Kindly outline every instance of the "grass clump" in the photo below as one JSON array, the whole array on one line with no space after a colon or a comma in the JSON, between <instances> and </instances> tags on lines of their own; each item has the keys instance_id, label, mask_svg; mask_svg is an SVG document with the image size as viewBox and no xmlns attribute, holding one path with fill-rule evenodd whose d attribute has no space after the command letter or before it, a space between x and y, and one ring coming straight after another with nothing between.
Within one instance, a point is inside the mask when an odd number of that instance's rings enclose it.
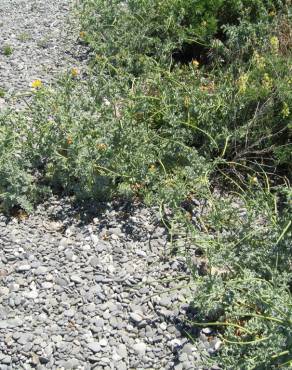
<instances>
[{"instance_id":1,"label":"grass clump","mask_svg":"<svg viewBox=\"0 0 292 370\"><path fill-rule=\"evenodd\" d=\"M7 44L3 46L3 55L7 57L11 56L13 52L13 49L11 45Z\"/></svg>"},{"instance_id":2,"label":"grass clump","mask_svg":"<svg viewBox=\"0 0 292 370\"><path fill-rule=\"evenodd\" d=\"M198 285L194 304L197 314L192 325L214 327L222 342L220 350L206 357L206 364L216 364L227 369L267 369L291 366L291 191L289 181L291 177L291 43L288 36L291 32L290 1L199 1L168 1L138 0L123 1L83 0L79 8L82 27L80 38L91 46L93 56L86 80L79 79L80 71L70 70L53 90L41 85L34 88L35 99L26 113L5 112L0 121L0 190L3 207L7 209L17 205L29 210L38 199L53 191L67 192L81 198L109 198L115 196L137 198L148 204L166 205L172 209L172 218L167 222L173 242L187 241L193 275ZM199 213L192 199L204 200L206 207ZM195 268L193 254L198 255L202 268Z\"/></svg>"}]
</instances>

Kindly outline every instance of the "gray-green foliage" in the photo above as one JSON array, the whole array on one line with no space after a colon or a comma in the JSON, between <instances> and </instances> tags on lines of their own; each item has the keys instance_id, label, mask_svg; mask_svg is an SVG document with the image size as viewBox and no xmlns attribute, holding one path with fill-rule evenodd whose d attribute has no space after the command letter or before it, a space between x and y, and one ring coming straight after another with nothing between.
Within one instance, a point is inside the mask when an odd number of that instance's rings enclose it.
<instances>
[{"instance_id":1,"label":"gray-green foliage","mask_svg":"<svg viewBox=\"0 0 292 370\"><path fill-rule=\"evenodd\" d=\"M201 219L202 224L210 230L210 234L203 233L193 228L191 233L193 244L200 248L207 260L207 268L204 276L198 275L198 271L194 270L194 275L198 284L198 292L193 303L198 311L195 325L216 326L222 341L222 346L215 360L227 369L237 368L242 369L275 369L279 365L289 368L292 359L291 346L292 311L291 288L291 241L292 237L291 228L291 191L284 195L282 200L269 192L246 193L240 201L235 202L229 199L219 200L212 199L210 209L207 216ZM281 202L287 202L287 208L283 209ZM235 208L237 202L242 207Z\"/></svg>"},{"instance_id":2,"label":"gray-green foliage","mask_svg":"<svg viewBox=\"0 0 292 370\"><path fill-rule=\"evenodd\" d=\"M173 219L169 220L170 226L177 223L180 229L172 230L174 241L177 233L189 239L191 248L198 250L206 264L205 275L193 269L198 288L194 301L198 314L195 325L213 325L222 339L222 346L216 356L206 359L207 363L219 363L223 369L270 369L291 360L291 192L288 179L291 174L291 50L278 29L283 20L291 28L291 18L285 7L289 2L259 1L165 1L139 0L123 1L83 0L81 4L82 39L89 43L93 57L85 80L81 80L78 75L68 72L53 89L44 87L35 88L35 97L27 111L18 114L9 112L2 115L0 121L0 193L2 204L6 209L19 205L28 210L49 191L62 191L84 198L104 198L116 195L139 198L145 202L171 206ZM182 202L194 198L206 199L207 209L197 220L181 208ZM188 60L175 60L174 56L179 50L183 52L186 45L195 49L202 43L204 58L195 59L195 54ZM225 190L224 195L217 196L215 189Z\"/></svg>"}]
</instances>

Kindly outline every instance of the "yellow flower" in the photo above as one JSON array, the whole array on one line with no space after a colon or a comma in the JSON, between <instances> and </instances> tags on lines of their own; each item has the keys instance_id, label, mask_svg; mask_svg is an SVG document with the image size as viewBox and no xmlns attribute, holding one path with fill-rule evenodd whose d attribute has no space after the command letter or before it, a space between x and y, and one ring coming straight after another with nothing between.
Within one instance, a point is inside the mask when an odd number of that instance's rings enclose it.
<instances>
[{"instance_id":1,"label":"yellow flower","mask_svg":"<svg viewBox=\"0 0 292 370\"><path fill-rule=\"evenodd\" d=\"M200 91L209 93L213 93L215 89L215 85L214 81L209 82L208 84L202 85L200 87Z\"/></svg>"},{"instance_id":2,"label":"yellow flower","mask_svg":"<svg viewBox=\"0 0 292 370\"><path fill-rule=\"evenodd\" d=\"M151 172L155 171L156 168L154 164L153 164L149 166L149 171Z\"/></svg>"},{"instance_id":3,"label":"yellow flower","mask_svg":"<svg viewBox=\"0 0 292 370\"><path fill-rule=\"evenodd\" d=\"M32 81L31 85L33 89L34 88L37 89L42 87L42 81L38 79L37 79L33 81Z\"/></svg>"},{"instance_id":4,"label":"yellow flower","mask_svg":"<svg viewBox=\"0 0 292 370\"><path fill-rule=\"evenodd\" d=\"M107 145L103 143L99 143L98 145L97 143L97 147L98 149L103 151L107 149Z\"/></svg>"},{"instance_id":5,"label":"yellow flower","mask_svg":"<svg viewBox=\"0 0 292 370\"><path fill-rule=\"evenodd\" d=\"M283 118L287 118L290 114L290 112L288 104L285 102L284 101L283 106L281 113Z\"/></svg>"},{"instance_id":6,"label":"yellow flower","mask_svg":"<svg viewBox=\"0 0 292 370\"><path fill-rule=\"evenodd\" d=\"M265 60L265 58L257 53L256 51L254 54L254 60L256 64L259 69L264 69L266 65Z\"/></svg>"},{"instance_id":7,"label":"yellow flower","mask_svg":"<svg viewBox=\"0 0 292 370\"><path fill-rule=\"evenodd\" d=\"M80 31L79 35L81 39L84 39L86 35L87 34L83 31Z\"/></svg>"},{"instance_id":8,"label":"yellow flower","mask_svg":"<svg viewBox=\"0 0 292 370\"><path fill-rule=\"evenodd\" d=\"M79 68L73 67L71 70L71 74L73 78L76 78L79 74L80 73L78 69Z\"/></svg>"},{"instance_id":9,"label":"yellow flower","mask_svg":"<svg viewBox=\"0 0 292 370\"><path fill-rule=\"evenodd\" d=\"M276 36L272 36L270 39L270 45L272 49L275 53L278 53L279 49L279 40Z\"/></svg>"},{"instance_id":10,"label":"yellow flower","mask_svg":"<svg viewBox=\"0 0 292 370\"><path fill-rule=\"evenodd\" d=\"M244 93L245 92L247 88L247 84L249 77L247 73L243 73L239 78L237 82L238 83L239 91L240 93Z\"/></svg>"},{"instance_id":11,"label":"yellow flower","mask_svg":"<svg viewBox=\"0 0 292 370\"><path fill-rule=\"evenodd\" d=\"M70 135L69 137L68 135L67 140L67 144L70 145L74 142L73 141Z\"/></svg>"},{"instance_id":12,"label":"yellow flower","mask_svg":"<svg viewBox=\"0 0 292 370\"><path fill-rule=\"evenodd\" d=\"M193 59L192 61L192 65L195 66L193 67L197 69L199 66L199 62L195 59Z\"/></svg>"},{"instance_id":13,"label":"yellow flower","mask_svg":"<svg viewBox=\"0 0 292 370\"><path fill-rule=\"evenodd\" d=\"M275 10L271 10L269 13L269 16L273 17L276 16L276 11Z\"/></svg>"},{"instance_id":14,"label":"yellow flower","mask_svg":"<svg viewBox=\"0 0 292 370\"><path fill-rule=\"evenodd\" d=\"M273 81L271 77L267 74L269 73L264 73L263 80L262 78L262 83L263 87L269 90L271 89L273 85Z\"/></svg>"}]
</instances>

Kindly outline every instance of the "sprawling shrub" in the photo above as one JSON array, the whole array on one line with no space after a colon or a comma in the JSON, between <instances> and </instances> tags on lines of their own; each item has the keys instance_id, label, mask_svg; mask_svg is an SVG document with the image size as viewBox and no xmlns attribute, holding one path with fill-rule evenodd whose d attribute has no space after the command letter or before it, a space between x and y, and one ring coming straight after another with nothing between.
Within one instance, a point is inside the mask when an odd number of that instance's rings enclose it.
<instances>
[{"instance_id":1,"label":"sprawling shrub","mask_svg":"<svg viewBox=\"0 0 292 370\"><path fill-rule=\"evenodd\" d=\"M67 73L53 89L43 87L40 81L35 87L33 102L27 110L18 114L9 112L0 117L0 201L7 209L17 205L29 210L39 198L49 191L66 192L82 198L103 198L119 195L139 198L145 202L171 206L171 219L164 225L170 225L172 242L181 236L190 241L189 249L198 254L206 269L193 272L199 288L194 303L198 313L195 325L212 325L223 340L220 350L207 360L227 369L270 369L291 362L291 191L289 187L291 172L291 112L292 108L291 81L291 27L290 1L246 0L211 1L191 0L130 0L126 1L82 0L80 6L82 27L79 37L90 45L93 57L84 80L76 73ZM197 213L192 198L205 200L206 208ZM224 194L217 197L218 189Z\"/></svg>"},{"instance_id":2,"label":"sprawling shrub","mask_svg":"<svg viewBox=\"0 0 292 370\"><path fill-rule=\"evenodd\" d=\"M212 39L217 35L223 39L225 38L221 28L224 25L238 24L241 19L248 21L269 22L269 14L284 6L285 1L270 1L230 0L226 1L220 0L167 0L163 1L143 0L131 0L127 1L117 0L109 2L102 0L82 0L83 12L82 24L84 29L82 36L94 49L98 55L103 55L109 58L111 62L122 66L135 74L142 73L146 56L151 57L167 65L172 65L172 58L185 62L195 57L204 60Z\"/></svg>"}]
</instances>

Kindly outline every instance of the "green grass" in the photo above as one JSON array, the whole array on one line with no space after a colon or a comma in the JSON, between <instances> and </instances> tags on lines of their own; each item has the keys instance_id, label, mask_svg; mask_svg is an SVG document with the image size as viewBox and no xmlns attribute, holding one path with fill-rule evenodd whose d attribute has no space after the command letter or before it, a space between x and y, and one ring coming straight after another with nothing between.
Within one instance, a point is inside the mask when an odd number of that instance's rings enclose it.
<instances>
[{"instance_id":1,"label":"green grass","mask_svg":"<svg viewBox=\"0 0 292 370\"><path fill-rule=\"evenodd\" d=\"M11 46L7 44L8 45L4 45L3 50L3 54L7 57L11 56L13 52L13 50L12 46Z\"/></svg>"},{"instance_id":2,"label":"green grass","mask_svg":"<svg viewBox=\"0 0 292 370\"><path fill-rule=\"evenodd\" d=\"M223 343L217 354L205 358L206 366L216 363L225 369L270 369L291 367L291 277L291 158L292 63L290 35L292 31L290 1L177 1L129 0L126 5L123 1L82 0L79 8L82 40L90 46L93 55L86 81L68 71L53 89L44 87L36 89L34 103L23 113L6 112L0 119L0 191L3 209L7 210L16 205L29 210L45 196L55 191L68 193L78 198L103 199L117 196L140 200L144 203L170 207L173 212L163 220L168 228L174 251L188 255L196 253L205 269L197 268L190 256L190 265L198 289L193 301L197 314L192 324L199 327L213 325ZM192 199L204 200L206 205L200 217Z\"/></svg>"},{"instance_id":3,"label":"green grass","mask_svg":"<svg viewBox=\"0 0 292 370\"><path fill-rule=\"evenodd\" d=\"M31 40L32 36L27 32L24 32L20 33L17 37L18 40L22 42L26 42L30 40Z\"/></svg>"}]
</instances>

